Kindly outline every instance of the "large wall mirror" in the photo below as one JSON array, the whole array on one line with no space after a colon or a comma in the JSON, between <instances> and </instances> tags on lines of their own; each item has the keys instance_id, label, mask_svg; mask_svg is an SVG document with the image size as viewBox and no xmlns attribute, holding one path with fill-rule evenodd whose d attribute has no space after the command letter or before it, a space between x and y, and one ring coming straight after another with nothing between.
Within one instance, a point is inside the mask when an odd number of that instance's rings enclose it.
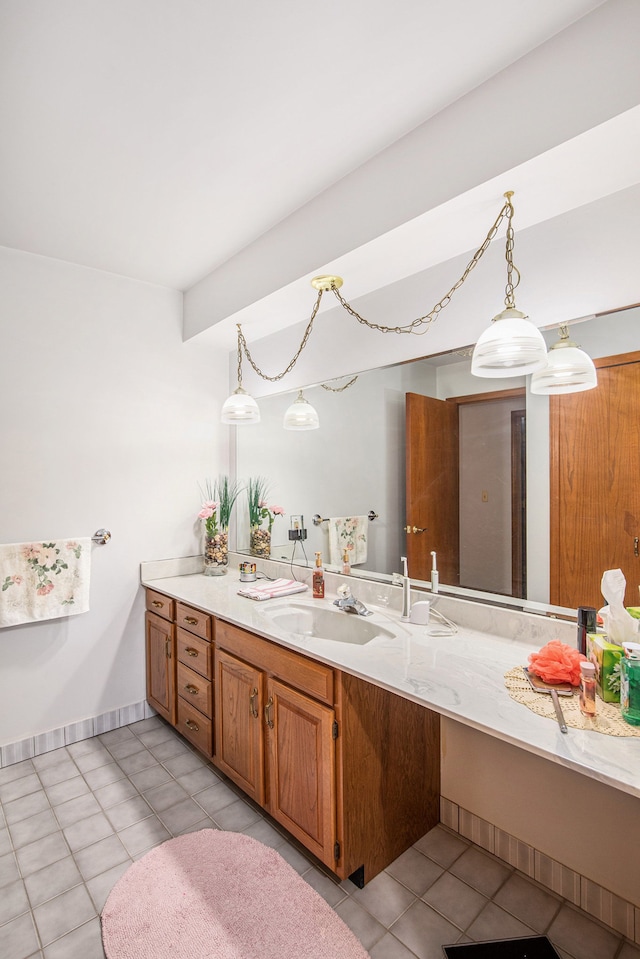
<instances>
[{"instance_id":1,"label":"large wall mirror","mask_svg":"<svg viewBox=\"0 0 640 959\"><path fill-rule=\"evenodd\" d=\"M320 430L284 431L282 421L292 394L275 395L260 400L262 423L237 430L236 471L240 481L260 475L270 483L269 501L284 508L286 515L273 523L271 556L309 566L321 550L326 567L339 568L340 557L330 552L329 519L376 515L366 522L366 559L351 568L353 576L384 578L401 569L400 556L410 556L410 577L428 581L431 552L435 549L442 587L502 597L515 604L574 608L578 605L603 605L598 589L603 569L622 566L628 581L627 604L638 605L640 513L640 379L625 381L624 386L606 386L604 370L600 378L610 394L625 396L614 425L607 405L587 414L578 402L600 389L557 399L531 395L526 378L491 380L471 376L469 356L462 351L365 372L344 392L335 392L341 381L305 388L305 395L320 414ZM594 358L616 356L624 368L640 369L632 354L640 349L640 308L633 307L571 324L571 337ZM442 442L429 431L438 418L438 406L424 413L425 433L408 438L407 396L455 405L457 475L451 476ZM249 527L242 497L237 512L237 548L249 551ZM303 515L308 538L302 543L288 541L289 517ZM418 452L428 466L417 485L407 481ZM622 527L622 545L604 546L605 530L614 525ZM586 449L577 466L566 468L566 456ZM631 479L626 488L616 471L620 462ZM549 345L557 340L557 328L544 333ZM447 519L456 511L456 524ZM564 414L572 408L573 421Z\"/></svg>"}]
</instances>

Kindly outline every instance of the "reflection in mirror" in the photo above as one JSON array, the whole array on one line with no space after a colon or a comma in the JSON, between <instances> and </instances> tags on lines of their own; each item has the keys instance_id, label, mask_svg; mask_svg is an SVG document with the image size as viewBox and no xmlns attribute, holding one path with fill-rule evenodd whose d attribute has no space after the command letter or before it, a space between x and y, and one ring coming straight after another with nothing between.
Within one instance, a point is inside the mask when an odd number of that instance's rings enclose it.
<instances>
[{"instance_id":1,"label":"reflection in mirror","mask_svg":"<svg viewBox=\"0 0 640 959\"><path fill-rule=\"evenodd\" d=\"M525 377L492 382L471 377L469 356L453 353L366 372L344 393L327 392L319 387L305 387L305 394L320 416L320 429L308 432L284 431L281 421L290 399L283 395L260 399L262 424L237 430L237 472L241 480L260 474L270 480L272 500L285 508L285 517L277 519L273 528L272 556L311 566L316 551L321 551L326 566L339 568L341 556L329 555L329 522L313 525L314 513L323 518L365 516L372 510L378 518L366 522L366 560L352 564L352 574L387 578L401 568L400 556L408 555L411 579L429 581L432 550L436 549L441 584L562 606L603 605L599 595L593 595L608 560L593 549L572 561L589 572L580 586L584 598L551 582L549 398L530 394ZM633 308L571 324L571 336L594 359L640 350L640 309ZM438 414L429 408L413 441L407 442L407 393L445 402L457 408L457 474L443 468L447 457L432 435L427 449L427 435ZM607 524L598 507L576 491L570 507L581 527ZM237 512L237 547L248 550L249 530L241 499ZM307 537L303 542L288 540L289 516L303 514ZM640 516L639 503L624 504L628 516ZM593 454L592 472L603 468L602 457ZM556 327L544 334L549 345L557 340ZM424 461L410 480L418 452ZM636 596L640 577L629 573ZM619 434L615 443L626 448L628 437ZM628 426L635 431L637 449L638 418ZM564 397L553 397L550 404L563 403ZM575 439L564 436L569 449Z\"/></svg>"}]
</instances>

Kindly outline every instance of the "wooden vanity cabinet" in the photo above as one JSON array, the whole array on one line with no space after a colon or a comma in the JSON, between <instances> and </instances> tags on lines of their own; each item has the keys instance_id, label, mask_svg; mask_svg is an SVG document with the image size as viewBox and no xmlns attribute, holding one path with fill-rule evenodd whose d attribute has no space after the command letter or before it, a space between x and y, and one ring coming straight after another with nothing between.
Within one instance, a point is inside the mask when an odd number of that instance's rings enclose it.
<instances>
[{"instance_id":1,"label":"wooden vanity cabinet","mask_svg":"<svg viewBox=\"0 0 640 959\"><path fill-rule=\"evenodd\" d=\"M212 617L181 602L176 602L176 729L207 757L211 758L213 750L213 629Z\"/></svg>"},{"instance_id":2,"label":"wooden vanity cabinet","mask_svg":"<svg viewBox=\"0 0 640 959\"><path fill-rule=\"evenodd\" d=\"M309 691L332 702L333 670L223 621L216 621L215 677L216 689L214 763L329 867L335 869L335 754L333 734L334 712L332 707L313 698ZM279 675L293 685L277 681Z\"/></svg>"},{"instance_id":3,"label":"wooden vanity cabinet","mask_svg":"<svg viewBox=\"0 0 640 959\"><path fill-rule=\"evenodd\" d=\"M175 610L174 601L152 590L146 590L146 601L145 629L146 637L146 681L148 702L164 719L174 725L176 719L175 686L175 628L173 622Z\"/></svg>"},{"instance_id":4,"label":"wooden vanity cabinet","mask_svg":"<svg viewBox=\"0 0 640 959\"><path fill-rule=\"evenodd\" d=\"M215 676L215 764L341 878L351 877L360 885L372 878L439 821L439 716L424 707L222 621L216 619Z\"/></svg>"},{"instance_id":5,"label":"wooden vanity cabinet","mask_svg":"<svg viewBox=\"0 0 640 959\"><path fill-rule=\"evenodd\" d=\"M210 758L213 747L213 717L212 650L213 625L211 616L148 588L146 594L146 638L147 700L157 713L173 725L202 752Z\"/></svg>"}]
</instances>

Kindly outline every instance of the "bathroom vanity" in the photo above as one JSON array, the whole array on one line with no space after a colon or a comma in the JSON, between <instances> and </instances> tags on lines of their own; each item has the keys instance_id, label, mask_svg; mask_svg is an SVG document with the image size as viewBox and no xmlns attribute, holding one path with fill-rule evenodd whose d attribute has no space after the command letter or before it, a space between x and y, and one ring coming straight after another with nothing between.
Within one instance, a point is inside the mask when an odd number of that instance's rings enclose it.
<instances>
[{"instance_id":1,"label":"bathroom vanity","mask_svg":"<svg viewBox=\"0 0 640 959\"><path fill-rule=\"evenodd\" d=\"M624 854L640 832L640 738L612 737L573 728L563 735L556 724L509 698L503 675L553 638L575 644L575 623L438 595L434 605L459 626L456 635L429 635L427 627L400 622L400 588L361 580L352 583L355 594L375 612L365 620L376 628L374 637L362 644L305 635L292 629L291 608L307 606L352 624L352 615L335 610L331 602L341 577L327 575L327 599L313 601L310 592L261 603L238 596L238 573L208 578L172 565L144 564L142 578L148 597L147 629L150 703L225 773L341 877L368 880L439 820L534 878L613 924L606 910L624 910L626 935L640 909L640 864ZM210 622L208 638L196 636L186 617ZM589 860L579 858L586 845L574 840L589 831ZM600 809L604 810L607 829L592 829ZM589 897L597 895L604 905L599 915ZM271 576L287 572L272 564ZM625 839L616 826L625 822Z\"/></svg>"},{"instance_id":2,"label":"bathroom vanity","mask_svg":"<svg viewBox=\"0 0 640 959\"><path fill-rule=\"evenodd\" d=\"M359 885L372 878L439 821L440 763L439 714L387 690L214 615L227 607L223 597L207 599L202 595L198 606L190 606L178 598L181 584L146 590L147 697L150 704L204 755L340 878L351 877ZM207 593L216 591L203 576L198 578Z\"/></svg>"}]
</instances>

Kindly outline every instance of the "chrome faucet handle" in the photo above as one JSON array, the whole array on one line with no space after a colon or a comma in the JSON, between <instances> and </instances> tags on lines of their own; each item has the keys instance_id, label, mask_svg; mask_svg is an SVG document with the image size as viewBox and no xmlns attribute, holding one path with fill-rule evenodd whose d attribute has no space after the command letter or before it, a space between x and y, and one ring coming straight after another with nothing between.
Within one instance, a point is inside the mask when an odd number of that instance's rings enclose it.
<instances>
[{"instance_id":1,"label":"chrome faucet handle","mask_svg":"<svg viewBox=\"0 0 640 959\"><path fill-rule=\"evenodd\" d=\"M338 587L337 591L338 595L346 599L352 595L351 588L350 584L344 583Z\"/></svg>"}]
</instances>

